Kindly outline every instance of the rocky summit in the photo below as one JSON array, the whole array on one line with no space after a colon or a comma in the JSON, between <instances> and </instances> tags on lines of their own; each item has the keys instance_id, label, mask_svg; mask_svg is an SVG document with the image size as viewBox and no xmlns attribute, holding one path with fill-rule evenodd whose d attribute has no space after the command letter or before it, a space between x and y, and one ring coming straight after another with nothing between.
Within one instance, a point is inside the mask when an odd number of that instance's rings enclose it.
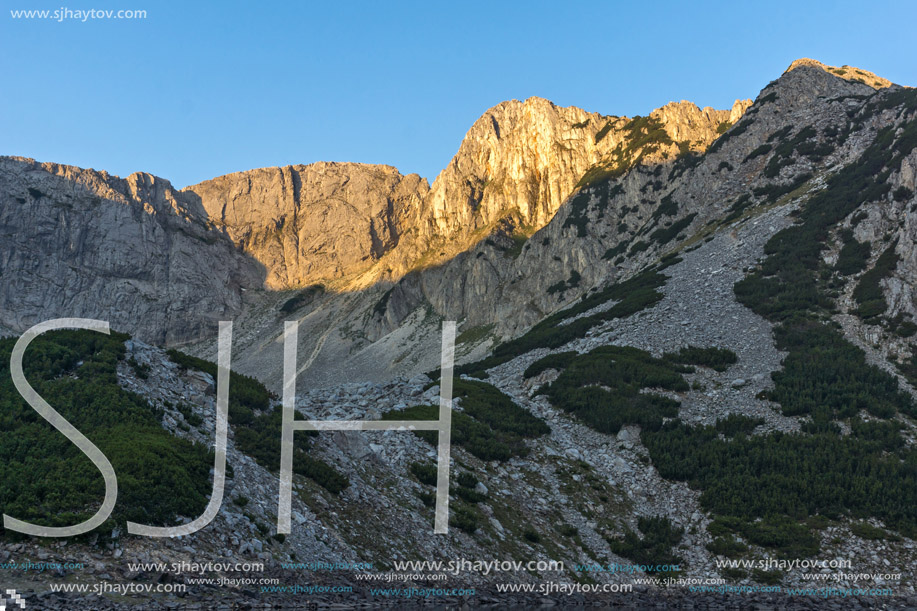
<instances>
[{"instance_id":1,"label":"rocky summit","mask_svg":"<svg viewBox=\"0 0 917 611\"><path fill-rule=\"evenodd\" d=\"M433 182L384 166L332 162L237 172L178 190L165 179L138 173L123 179L96 171L14 157L0 158L0 335L13 337L43 320L68 316L108 320L119 334L103 346L85 334L49 336L41 354L54 373L40 383L76 413L88 388L101 388L149 431L182 441L184 468L170 471L169 457L159 454L164 473L187 473L188 498L174 506L136 500L115 519L117 532L50 548L35 540L3 539L0 560L93 558L92 580L116 574L134 583L184 582L188 608L210 608L230 595L194 582L191 572L160 569L174 562L263 561L265 577L350 587L311 600L346 605L370 596L371 580L398 573L400 560L480 558L563 562L564 567L502 575L471 570L447 575L450 587L475 587L477 597L447 596L447 604L525 605L533 595L502 588L507 582L636 585L628 604L739 607L917 607L917 478L917 91L856 68L800 59L752 99L720 111L681 101L632 118L604 115L533 98L497 104L471 126L454 158ZM434 418L440 402L441 322L457 320L450 533L433 534L436 434L402 431L297 433L291 534L276 533L284 322L299 322L296 409L301 419L420 420ZM194 534L165 541L122 535L123 521L141 515L180 524L199 514L209 493L208 456L192 450L214 444L217 322L234 320L227 490L214 524ZM838 583L838 574L860 574L873 591L825 601L802 592ZM50 593L38 576L25 584L49 608L72 608L73 596ZM290 599L240 586L231 595L249 605L279 605ZM667 589L660 566L679 565L678 577L720 590ZM625 600L542 594L538 604ZM332 574L297 564L314 560L361 568ZM179 604L175 597L152 597L149 608ZM794 558L821 562L810 570L787 563ZM431 569L415 585L442 584ZM602 568L642 565L637 575ZM50 500L58 513L86 511ZM124 455L114 469L134 475ZM38 500L40 483L21 484ZM13 339L0 341L7 363Z\"/></svg>"}]
</instances>

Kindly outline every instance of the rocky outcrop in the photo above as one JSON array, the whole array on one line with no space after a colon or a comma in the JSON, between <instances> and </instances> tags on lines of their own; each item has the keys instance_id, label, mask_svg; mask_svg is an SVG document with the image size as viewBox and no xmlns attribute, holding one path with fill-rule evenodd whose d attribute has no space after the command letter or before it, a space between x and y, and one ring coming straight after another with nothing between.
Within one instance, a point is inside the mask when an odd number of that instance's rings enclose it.
<instances>
[{"instance_id":1,"label":"rocky outcrop","mask_svg":"<svg viewBox=\"0 0 917 611\"><path fill-rule=\"evenodd\" d=\"M515 101L505 102L489 110L471 127L454 159L437 178L427 199L414 252L401 255L410 267L428 266L466 250L491 232L503 221L503 230L525 238L548 223L590 169L604 161L615 151L641 137L631 129L634 120L623 117L607 117L573 107L561 108L542 98L530 98L523 102ZM716 138L718 125L736 119L752 102L738 100L731 111L701 110L691 102L669 103L649 115L659 121L672 140L672 146L644 156L648 160L657 155L678 153L677 143L684 142L696 150L703 150Z\"/></svg>"},{"instance_id":2,"label":"rocky outcrop","mask_svg":"<svg viewBox=\"0 0 917 611\"><path fill-rule=\"evenodd\" d=\"M264 275L261 265L239 253L228 238L212 227L198 199L174 190L168 181L147 174L135 173L122 180L103 172L6 156L0 163L0 326L18 332L38 322L59 317L86 317L110 321L112 329L128 331L151 342L168 343L206 337L217 327L214 321L231 318L242 310L242 291L261 287Z\"/></svg>"},{"instance_id":3,"label":"rocky outcrop","mask_svg":"<svg viewBox=\"0 0 917 611\"><path fill-rule=\"evenodd\" d=\"M819 68L841 78L848 80L865 84L875 89L881 89L891 86L893 83L887 79L878 76L871 72L854 67L846 65L840 67L830 66L816 60L808 58L801 58L796 60L787 68L786 73L803 66Z\"/></svg>"},{"instance_id":4,"label":"rocky outcrop","mask_svg":"<svg viewBox=\"0 0 917 611\"><path fill-rule=\"evenodd\" d=\"M272 289L288 288L328 282L366 270L397 245L405 232L413 226L422 200L428 191L427 181L416 175L403 176L392 166L323 162L310 165L259 169L226 175L186 188L185 193L198 197L211 219L225 230L242 251L251 254L267 268L266 287Z\"/></svg>"}]
</instances>

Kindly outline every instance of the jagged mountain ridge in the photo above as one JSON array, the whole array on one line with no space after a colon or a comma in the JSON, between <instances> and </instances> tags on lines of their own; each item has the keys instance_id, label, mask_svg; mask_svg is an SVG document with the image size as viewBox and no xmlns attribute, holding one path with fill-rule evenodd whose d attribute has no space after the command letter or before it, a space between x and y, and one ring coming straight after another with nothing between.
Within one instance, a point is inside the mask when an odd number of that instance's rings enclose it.
<instances>
[{"instance_id":1,"label":"jagged mountain ridge","mask_svg":"<svg viewBox=\"0 0 917 611\"><path fill-rule=\"evenodd\" d=\"M330 283L346 289L362 288L382 280L397 280L412 269L432 266L468 249L500 226L504 231L528 235L548 223L584 173L627 139L627 118L607 117L572 107L563 108L539 97L503 102L484 113L469 129L456 155L431 186L415 175L402 176L392 167L326 163L282 168L267 168L222 176L184 189L199 196L212 220L225 228L238 246L264 264L269 271L267 286L273 289L295 288L314 283ZM689 102L671 103L651 113L676 142L685 142L701 150L714 139L718 125L736 120L750 103L737 101L731 111L702 110Z\"/></svg>"},{"instance_id":2,"label":"jagged mountain ridge","mask_svg":"<svg viewBox=\"0 0 917 611\"><path fill-rule=\"evenodd\" d=\"M690 153L701 151L749 107L738 102L731 111L700 110L688 103L671 104L649 115L663 124L610 117L559 108L542 99L500 104L476 122L452 163L429 189L419 177L403 177L391 167L337 164L258 170L226 176L177 192L159 178L160 193L142 196L177 201L207 218L203 225L214 234L203 241L225 244L224 232L241 247L219 263L257 271L244 282L214 282L207 289L220 304L216 312L192 308L181 317L179 330L162 331L163 316L145 315L159 308L171 291L194 294L194 288L183 286L188 274L165 274L177 286L141 301L142 306L126 317L105 293L64 307L27 282L7 298L7 311L22 310L23 295L44 306L45 318L57 311L95 316L105 311L115 324L156 342L204 341L191 351L206 350L214 319L234 315L242 331L237 336L237 365L276 385L280 320L294 315L302 324L303 381L327 385L347 374L370 380L428 369L436 360L436 329L442 316L463 321L462 359L477 358L495 342L515 335L592 288L626 276L677 243L645 239L677 222L683 225L669 240L687 236L718 215L751 184L768 158L746 159L776 128L812 120L818 113L846 113L854 99L874 93L871 87L838 77L827 68L804 61L761 92L754 114L772 107L777 115L734 138L735 127L717 142L721 149L699 157ZM302 254L303 245L327 242L321 230L310 232L313 217L299 212L308 200L311 212L332 227L348 227L350 237L314 254L321 267ZM589 185L563 206L564 194L595 169L618 174L614 196L596 199ZM297 294L254 291L260 280L271 286L301 285L328 278L332 286L375 284L361 291ZM569 151L549 159L544 155L568 136L588 155ZM457 194L452 221L443 220L441 192ZM128 271L115 300L130 302L136 281ZM679 213L657 215L655 210L667 196ZM594 213L599 199L617 210L618 217ZM11 315L0 322L14 332L28 325ZM131 202L142 209L164 209L163 202L144 202L142 197ZM822 97L853 95L843 103L827 104ZM523 243L526 234L543 221L549 224ZM540 189L531 205L533 174ZM430 240L442 239L442 246L430 253ZM64 273L92 267L67 264ZM780 175L759 182L785 181L786 168ZM29 192L20 185L18 197L29 202ZM199 257L198 265L209 267L210 257ZM91 215L67 224L91 223ZM616 257L605 257L611 250L624 248ZM253 208L255 201L268 202L262 209ZM439 237L452 232L452 243ZM130 259L129 250L114 258Z\"/></svg>"},{"instance_id":3,"label":"jagged mountain ridge","mask_svg":"<svg viewBox=\"0 0 917 611\"><path fill-rule=\"evenodd\" d=\"M765 88L743 119L703 156L640 165L601 186L584 188L563 207L551 222L521 246L503 235L484 241L443 265L406 276L389 291L350 307L349 326L355 318L362 321L362 336L344 332L339 341L314 341L314 336L333 337L317 308L301 311L307 337L300 348L313 359L303 379L321 385L342 379L340 371L376 380L385 378L378 371L422 371L436 363L436 323L423 315L429 312L463 321L460 355L466 360L478 358L499 341L514 337L552 312L579 299L584 293L628 276L689 239L710 230L710 224L765 203L771 190L802 188L806 180L855 159L889 115L869 119L842 142L833 142L875 91L867 85L841 78L816 66L806 65L788 72ZM270 359L279 358L278 349L263 341L250 365L251 371L268 372ZM909 268L902 264L901 271L886 282L898 287L914 282ZM914 313L913 298L895 298L895 312ZM784 142L802 134L802 155ZM428 342L407 339L420 328ZM911 260L914 251L899 248L903 258ZM905 184L909 179L909 161L902 168ZM890 230L891 222L882 221L880 232ZM404 367L416 358L417 368ZM864 233L869 222L855 229ZM914 239L903 235L901 245Z\"/></svg>"},{"instance_id":4,"label":"jagged mountain ridge","mask_svg":"<svg viewBox=\"0 0 917 611\"><path fill-rule=\"evenodd\" d=\"M166 180L141 172L122 179L100 172L19 158L3 158L4 227L10 236L0 260L0 271L15 279L0 290L0 328L19 332L37 320L62 314L102 317L150 342L179 343L202 339L219 319L240 315L245 290L294 288L322 282L346 291L401 277L409 271L448 259L495 231L531 233L549 221L583 173L623 140L619 127L627 120L556 106L540 98L510 102L495 106L473 125L454 160L431 187L417 175L403 176L390 166L338 163L258 169L224 176L178 191ZM746 105L738 102L731 112L702 109L684 101L655 111L675 137L710 142L718 125L739 115ZM179 245L190 234L206 245L199 250L172 245L172 236ZM237 252L225 253L227 235L237 245ZM111 264L132 261L139 249L143 264ZM48 287L57 284L68 287L50 296ZM168 238L152 227L168 227Z\"/></svg>"}]
</instances>

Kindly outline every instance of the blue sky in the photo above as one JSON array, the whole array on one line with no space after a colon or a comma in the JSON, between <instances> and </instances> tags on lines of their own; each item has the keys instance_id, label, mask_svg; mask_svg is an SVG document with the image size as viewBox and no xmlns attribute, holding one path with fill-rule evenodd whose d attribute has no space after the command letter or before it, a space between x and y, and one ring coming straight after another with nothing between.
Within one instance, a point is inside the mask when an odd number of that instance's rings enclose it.
<instances>
[{"instance_id":1,"label":"blue sky","mask_svg":"<svg viewBox=\"0 0 917 611\"><path fill-rule=\"evenodd\" d=\"M606 114L634 116L676 99L727 109L736 98L752 97L796 58L806 56L834 65L853 64L905 85L917 85L917 59L911 29L917 21L917 2L825 2L816 9L803 2L536 2L228 2L85 1L4 0L0 27L0 153L101 169L123 176L141 170L167 178L180 187L226 173L257 167L331 160L389 164L433 179L452 157L469 127L486 109L508 99L536 96ZM144 20L13 20L10 9L146 9Z\"/></svg>"}]
</instances>

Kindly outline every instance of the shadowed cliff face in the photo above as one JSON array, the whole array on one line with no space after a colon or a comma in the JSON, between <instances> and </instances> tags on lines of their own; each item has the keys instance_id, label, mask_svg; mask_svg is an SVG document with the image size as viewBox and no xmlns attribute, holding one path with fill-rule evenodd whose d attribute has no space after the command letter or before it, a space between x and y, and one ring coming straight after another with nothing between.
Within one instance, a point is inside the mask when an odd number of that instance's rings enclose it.
<instances>
[{"instance_id":1,"label":"shadowed cliff face","mask_svg":"<svg viewBox=\"0 0 917 611\"><path fill-rule=\"evenodd\" d=\"M264 277L263 266L239 252L228 238L213 228L197 197L175 191L167 180L140 173L121 179L102 172L20 158L0 157L0 327L19 332L36 323L58 317L84 317L108 320L114 329L127 331L161 344L207 337L218 320L235 317L242 310L242 291L261 287Z\"/></svg>"}]
</instances>

